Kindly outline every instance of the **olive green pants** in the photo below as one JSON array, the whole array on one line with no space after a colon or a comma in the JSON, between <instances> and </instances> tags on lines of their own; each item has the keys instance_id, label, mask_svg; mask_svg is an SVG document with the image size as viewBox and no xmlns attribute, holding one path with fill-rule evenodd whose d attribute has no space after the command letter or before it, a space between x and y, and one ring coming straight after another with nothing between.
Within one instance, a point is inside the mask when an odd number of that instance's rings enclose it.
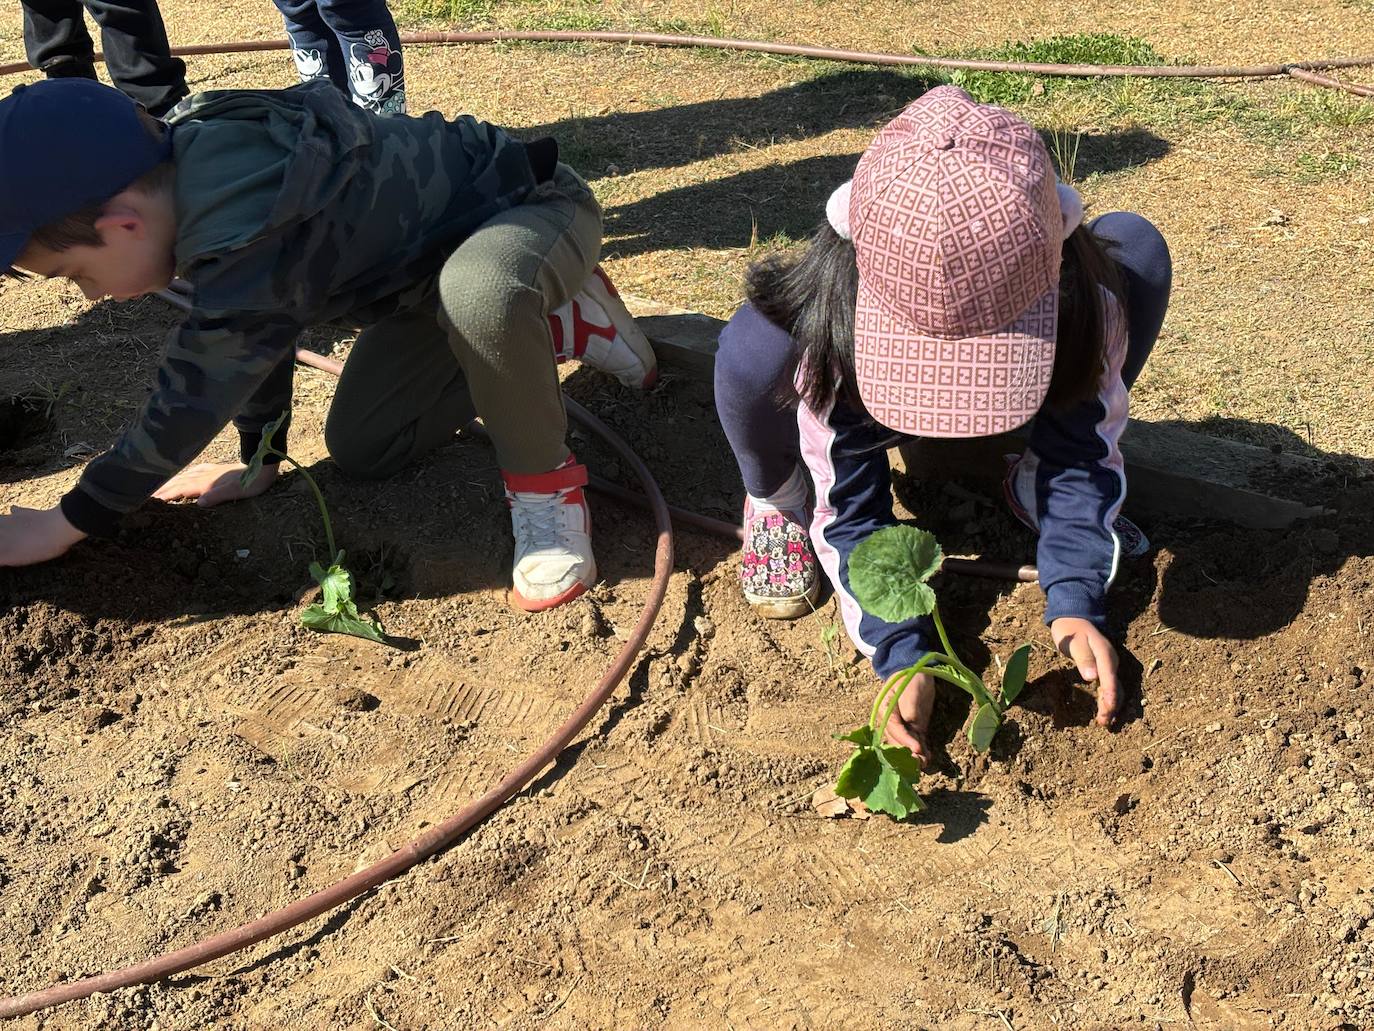
<instances>
[{"instance_id":1,"label":"olive green pants","mask_svg":"<svg viewBox=\"0 0 1374 1031\"><path fill-rule=\"evenodd\" d=\"M481 417L494 445L499 466L509 473L532 474L553 470L567 458L566 423L547 315L579 291L599 257L602 228L601 211L588 185L567 166L558 164L553 180L540 185L525 203L491 218L459 246L440 270L436 308L413 310L366 328L358 337L344 367L326 423L326 445L338 465L349 474L367 478L384 477L444 442L476 415Z\"/></svg>"}]
</instances>

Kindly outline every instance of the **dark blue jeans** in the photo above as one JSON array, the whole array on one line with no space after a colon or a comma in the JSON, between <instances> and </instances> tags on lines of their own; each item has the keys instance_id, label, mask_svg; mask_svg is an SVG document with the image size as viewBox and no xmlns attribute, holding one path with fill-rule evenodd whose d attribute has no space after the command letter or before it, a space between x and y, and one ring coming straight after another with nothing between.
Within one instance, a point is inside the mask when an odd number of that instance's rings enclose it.
<instances>
[{"instance_id":1,"label":"dark blue jeans","mask_svg":"<svg viewBox=\"0 0 1374 1031\"><path fill-rule=\"evenodd\" d=\"M762 352L759 347L721 346L715 360L715 398L719 418L740 469L746 490L755 497L766 497L780 489L800 463L799 436L794 405L778 400L789 394L798 355L779 334L784 345ZM1153 224L1135 213L1115 212L1098 217L1089 227L1104 243L1121 268L1127 284L1128 352L1122 375L1129 389L1138 377L1160 332L1171 290L1172 266L1167 244Z\"/></svg>"},{"instance_id":2,"label":"dark blue jeans","mask_svg":"<svg viewBox=\"0 0 1374 1031\"><path fill-rule=\"evenodd\" d=\"M187 94L184 63L171 55L165 27L155 0L84 0L84 5L100 29L106 66L113 84L155 116L161 116ZM22 0L24 41L28 63L51 78L70 77L96 78L93 43L83 20L83 0Z\"/></svg>"},{"instance_id":3,"label":"dark blue jeans","mask_svg":"<svg viewBox=\"0 0 1374 1031\"><path fill-rule=\"evenodd\" d=\"M397 28L384 0L274 0L282 15L301 81L328 77L339 89L352 96L357 104L379 114L404 114L406 109L401 45Z\"/></svg>"}]
</instances>

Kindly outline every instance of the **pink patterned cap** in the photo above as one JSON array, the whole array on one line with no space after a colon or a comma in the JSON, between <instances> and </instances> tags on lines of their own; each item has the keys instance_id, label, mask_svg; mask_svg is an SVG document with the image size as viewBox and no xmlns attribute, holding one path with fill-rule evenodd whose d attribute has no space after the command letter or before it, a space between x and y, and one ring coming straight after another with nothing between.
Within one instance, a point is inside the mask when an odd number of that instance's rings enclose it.
<instances>
[{"instance_id":1,"label":"pink patterned cap","mask_svg":"<svg viewBox=\"0 0 1374 1031\"><path fill-rule=\"evenodd\" d=\"M860 396L875 421L905 434L935 437L967 437L997 434L1023 425L1038 411L1048 390L1055 353L1063 220L1051 160L1037 132L1009 111L977 103L955 86L941 86L918 98L880 132L859 160L848 209L859 271L854 357Z\"/></svg>"}]
</instances>

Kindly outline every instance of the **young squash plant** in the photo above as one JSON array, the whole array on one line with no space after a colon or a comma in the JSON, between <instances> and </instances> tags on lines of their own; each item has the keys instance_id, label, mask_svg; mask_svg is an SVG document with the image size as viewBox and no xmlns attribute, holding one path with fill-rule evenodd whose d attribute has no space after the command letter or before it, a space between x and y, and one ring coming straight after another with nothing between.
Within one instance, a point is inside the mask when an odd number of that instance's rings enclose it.
<instances>
[{"instance_id":1,"label":"young squash plant","mask_svg":"<svg viewBox=\"0 0 1374 1031\"><path fill-rule=\"evenodd\" d=\"M241 477L241 483L246 487L260 474L265 457L272 455L290 463L305 479L313 493L321 514L330 561L327 570L316 561L310 563L309 572L321 590L321 600L302 610L301 621L304 626L318 631L347 634L386 644L383 628L376 620L362 616L358 611L354 597L353 577L344 565L345 553L336 548L330 517L323 495L314 477L296 461L272 444L272 439L288 414L284 412L264 427L260 444Z\"/></svg>"},{"instance_id":2,"label":"young squash plant","mask_svg":"<svg viewBox=\"0 0 1374 1031\"><path fill-rule=\"evenodd\" d=\"M915 789L921 765L908 747L883 743L884 731L903 693L918 674L925 673L962 689L972 697L977 710L967 732L971 746L980 753L986 752L1008 709L1023 689L1027 676L1030 645L1019 647L1005 664L1000 689L994 696L982 679L957 658L941 619L935 594L928 582L943 563L943 553L933 534L905 525L877 530L857 546L849 558L849 580L852 593L864 611L891 624L929 615L933 622L944 652L930 652L910 668L897 672L884 683L872 705L869 722L840 737L856 747L838 775L835 791L841 797L862 800L867 808L901 819L925 807Z\"/></svg>"}]
</instances>

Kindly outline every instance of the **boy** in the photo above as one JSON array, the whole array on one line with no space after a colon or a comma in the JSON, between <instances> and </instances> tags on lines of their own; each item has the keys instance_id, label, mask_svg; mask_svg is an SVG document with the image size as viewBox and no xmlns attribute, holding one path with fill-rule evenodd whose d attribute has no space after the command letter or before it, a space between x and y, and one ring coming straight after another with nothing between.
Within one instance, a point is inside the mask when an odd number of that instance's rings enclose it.
<instances>
[{"instance_id":1,"label":"boy","mask_svg":"<svg viewBox=\"0 0 1374 1031\"><path fill-rule=\"evenodd\" d=\"M23 565L56 557L86 536L112 533L121 517L151 496L212 504L263 493L278 474L274 464L246 487L238 482L244 463L186 465L233 418L245 462L255 451L265 425L290 406L295 338L308 325L345 317L363 326L337 388L324 435L338 466L358 476L382 477L443 442L477 414L483 418L503 472L515 539L513 602L529 612L569 601L596 581L582 467L569 452L555 360L577 356L633 386L648 386L657 374L653 352L599 269L601 212L587 185L558 159L554 140L522 144L498 128L468 117L379 118L360 109L323 81L280 91L229 91L197 95L178 107L164 126L117 91L86 79L63 79L21 87L0 104L0 268L72 279L89 298L133 298L165 287L176 273L190 282L192 310L168 341L151 398L112 449L88 464L78 484L51 511L16 509L0 519L0 565Z\"/></svg>"}]
</instances>

